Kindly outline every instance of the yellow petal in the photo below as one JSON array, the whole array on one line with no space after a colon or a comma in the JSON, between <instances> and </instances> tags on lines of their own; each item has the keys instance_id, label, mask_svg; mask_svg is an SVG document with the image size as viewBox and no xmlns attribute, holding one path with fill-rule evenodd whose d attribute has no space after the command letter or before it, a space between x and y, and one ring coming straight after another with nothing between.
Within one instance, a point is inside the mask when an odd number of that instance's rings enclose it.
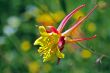
<instances>
[{"instance_id":1,"label":"yellow petal","mask_svg":"<svg viewBox=\"0 0 110 73\"><path fill-rule=\"evenodd\" d=\"M60 58L64 58L64 54L60 52L59 48L57 52L57 57Z\"/></svg>"},{"instance_id":2,"label":"yellow petal","mask_svg":"<svg viewBox=\"0 0 110 73\"><path fill-rule=\"evenodd\" d=\"M45 27L43 26L39 26L39 30L41 35L34 43L34 45L40 45L39 50L38 48L38 52L43 56L43 62L45 62L51 60L53 57L64 58L64 54L60 52L59 48L58 47L58 42L61 35L53 32L51 33L47 33Z\"/></svg>"},{"instance_id":3,"label":"yellow petal","mask_svg":"<svg viewBox=\"0 0 110 73\"><path fill-rule=\"evenodd\" d=\"M41 37L37 39L36 39L34 43L34 45L40 45L38 44L43 45L41 43L42 37Z\"/></svg>"},{"instance_id":4,"label":"yellow petal","mask_svg":"<svg viewBox=\"0 0 110 73\"><path fill-rule=\"evenodd\" d=\"M47 36L48 34L46 31L45 27L43 26L39 26L39 31L42 36Z\"/></svg>"}]
</instances>

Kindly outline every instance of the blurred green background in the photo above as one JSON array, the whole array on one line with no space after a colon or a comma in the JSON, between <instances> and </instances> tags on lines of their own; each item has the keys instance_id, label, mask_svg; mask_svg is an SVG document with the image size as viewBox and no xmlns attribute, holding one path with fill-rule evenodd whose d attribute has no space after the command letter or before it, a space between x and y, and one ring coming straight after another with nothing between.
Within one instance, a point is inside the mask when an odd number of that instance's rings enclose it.
<instances>
[{"instance_id":1,"label":"blurred green background","mask_svg":"<svg viewBox=\"0 0 110 73\"><path fill-rule=\"evenodd\" d=\"M110 22L110 0L0 0L0 73L110 73ZM81 29L80 33L84 35L85 37L89 37L95 34L97 35L97 38L92 40L88 41L81 42L82 45L87 47L85 48L79 47L75 44L70 45L66 44L64 50L65 58L61 60L60 65L56 64L56 61L43 63L42 61L42 57L37 53L38 46L34 46L33 44L35 40L39 37L38 26L43 25L45 26L52 25L56 27L60 24L61 20L69 13L78 6L83 4L86 4L86 6L73 16L66 26L65 30L69 28L74 21L80 16L85 16L97 3L98 7L97 8L89 18L85 21L80 29ZM95 52L93 53L90 51L88 50L91 50Z\"/></svg>"}]
</instances>

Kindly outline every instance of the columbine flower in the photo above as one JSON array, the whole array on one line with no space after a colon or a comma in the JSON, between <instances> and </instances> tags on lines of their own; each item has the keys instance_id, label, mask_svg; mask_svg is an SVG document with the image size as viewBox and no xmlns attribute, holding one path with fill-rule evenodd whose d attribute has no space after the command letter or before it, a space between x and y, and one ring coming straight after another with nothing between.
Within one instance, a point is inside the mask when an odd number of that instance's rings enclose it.
<instances>
[{"instance_id":1,"label":"columbine flower","mask_svg":"<svg viewBox=\"0 0 110 73\"><path fill-rule=\"evenodd\" d=\"M39 26L40 35L41 35L34 43L34 45L40 45L39 50L38 48L38 52L43 56L43 62L48 61L55 57L59 58L58 59L58 61L62 58L64 58L64 53L63 55L62 51L64 47L65 43L73 43L78 41L89 40L96 37L96 35L93 36L89 38L79 38L75 39L77 38L73 39L68 37L71 36L71 32L75 30L87 17L88 19L88 17L94 10L97 6L96 6L87 14L88 15L80 19L69 29L62 33L62 31L67 22L72 16L74 14L79 10L85 6L85 4L84 4L78 7L66 16L61 23L57 29L53 26L47 26L46 28L43 26Z\"/></svg>"}]
</instances>

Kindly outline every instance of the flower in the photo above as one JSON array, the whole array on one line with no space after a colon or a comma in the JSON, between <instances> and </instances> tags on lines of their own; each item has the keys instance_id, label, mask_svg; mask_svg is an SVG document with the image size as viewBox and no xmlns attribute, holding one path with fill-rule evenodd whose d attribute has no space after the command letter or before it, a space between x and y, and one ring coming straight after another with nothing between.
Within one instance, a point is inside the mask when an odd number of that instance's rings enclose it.
<instances>
[{"instance_id":1,"label":"flower","mask_svg":"<svg viewBox=\"0 0 110 73\"><path fill-rule=\"evenodd\" d=\"M108 5L107 2L103 1L99 1L98 4L98 8L101 9L105 9L107 6Z\"/></svg>"},{"instance_id":2,"label":"flower","mask_svg":"<svg viewBox=\"0 0 110 73\"><path fill-rule=\"evenodd\" d=\"M33 62L35 61L31 62L28 64L28 68L30 73L39 73L40 69L40 64L37 62Z\"/></svg>"},{"instance_id":3,"label":"flower","mask_svg":"<svg viewBox=\"0 0 110 73\"><path fill-rule=\"evenodd\" d=\"M7 24L9 24L9 26L10 26L15 29L16 29L20 26L21 22L20 18L16 16L10 16L7 20Z\"/></svg>"},{"instance_id":4,"label":"flower","mask_svg":"<svg viewBox=\"0 0 110 73\"><path fill-rule=\"evenodd\" d=\"M9 25L5 25L3 29L3 33L8 36L10 36L16 33L17 29L15 29Z\"/></svg>"},{"instance_id":5,"label":"flower","mask_svg":"<svg viewBox=\"0 0 110 73\"><path fill-rule=\"evenodd\" d=\"M65 15L64 12L60 11L58 11L54 13L46 13L42 14L36 18L36 21L44 26L50 26L55 24L60 21L61 21L61 18L62 20ZM60 16L60 17L59 18L59 16Z\"/></svg>"},{"instance_id":6,"label":"flower","mask_svg":"<svg viewBox=\"0 0 110 73\"><path fill-rule=\"evenodd\" d=\"M51 16L48 14L46 13L42 15L37 18L36 19L37 22L41 24L43 24L43 26L49 26L54 24L55 23Z\"/></svg>"},{"instance_id":7,"label":"flower","mask_svg":"<svg viewBox=\"0 0 110 73\"><path fill-rule=\"evenodd\" d=\"M57 55L58 58L64 58L64 53L63 55L60 51L60 48L56 45L58 45L58 41L61 36L60 34L53 32L49 33L48 34L46 30L43 26L39 26L39 30L41 35L41 37L36 40L34 44L35 45L41 45L41 46L38 50L38 52L42 54L43 56L43 60L44 58L43 62L44 62L50 59L55 55Z\"/></svg>"},{"instance_id":8,"label":"flower","mask_svg":"<svg viewBox=\"0 0 110 73\"><path fill-rule=\"evenodd\" d=\"M74 14L73 18L77 20L79 17L84 17L85 14L80 10L75 14Z\"/></svg>"},{"instance_id":9,"label":"flower","mask_svg":"<svg viewBox=\"0 0 110 73\"><path fill-rule=\"evenodd\" d=\"M28 40L24 40L21 44L20 46L22 51L24 52L28 52L30 49L31 45L29 41Z\"/></svg>"},{"instance_id":10,"label":"flower","mask_svg":"<svg viewBox=\"0 0 110 73\"><path fill-rule=\"evenodd\" d=\"M64 18L65 14L63 11L58 11L52 14L52 15L55 21L58 22L62 20Z\"/></svg>"},{"instance_id":11,"label":"flower","mask_svg":"<svg viewBox=\"0 0 110 73\"><path fill-rule=\"evenodd\" d=\"M58 59L58 64L61 58L64 58L64 54L62 52L63 49L65 44L68 43L72 43L85 40L89 40L94 38L97 36L95 35L89 38L71 38L70 35L71 37L71 32L73 32L80 24L81 26L81 24L84 20L88 18L88 17L94 10L97 6L96 6L87 14L88 15L80 19L69 29L62 33L62 31L67 22L73 15L74 14L79 10L85 6L85 4L84 4L78 7L66 16L61 23L57 29L53 26L49 26L43 27L45 26L39 26L40 35L41 35L34 43L34 45L40 45L39 50L38 48L38 52L43 56L43 62L49 61L50 60L55 57L59 58Z\"/></svg>"},{"instance_id":12,"label":"flower","mask_svg":"<svg viewBox=\"0 0 110 73\"><path fill-rule=\"evenodd\" d=\"M88 50L85 49L81 51L81 55L83 59L84 57L86 59L91 57L92 55L92 53Z\"/></svg>"},{"instance_id":13,"label":"flower","mask_svg":"<svg viewBox=\"0 0 110 73\"><path fill-rule=\"evenodd\" d=\"M92 33L95 32L97 28L96 29L96 24L92 22L87 25L87 30Z\"/></svg>"},{"instance_id":14,"label":"flower","mask_svg":"<svg viewBox=\"0 0 110 73\"><path fill-rule=\"evenodd\" d=\"M44 64L43 69L44 73L50 73L52 69L52 66L49 64Z\"/></svg>"}]
</instances>

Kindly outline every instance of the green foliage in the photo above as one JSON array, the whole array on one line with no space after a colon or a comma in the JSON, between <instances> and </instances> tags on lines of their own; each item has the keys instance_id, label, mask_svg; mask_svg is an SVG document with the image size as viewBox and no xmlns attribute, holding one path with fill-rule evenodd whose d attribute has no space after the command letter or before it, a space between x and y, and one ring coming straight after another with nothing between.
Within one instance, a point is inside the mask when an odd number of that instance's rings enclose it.
<instances>
[{"instance_id":1,"label":"green foliage","mask_svg":"<svg viewBox=\"0 0 110 73\"><path fill-rule=\"evenodd\" d=\"M109 21L110 15L110 10L109 6L110 0L0 0L0 73L110 73L110 51L110 47L109 43L110 39L110 19ZM33 44L35 40L35 39L39 37L38 26L41 25L45 25L46 27L48 21L47 20L46 24L41 21L36 20L41 16L47 14L51 17L50 22L54 24L51 24L57 27L60 23L62 19L62 17L70 12L78 6L83 4L87 4L85 5L87 6L80 11L85 14L86 16L87 12L97 4L98 6L97 8L89 18L84 23L81 28L81 32L84 36L88 37L95 34L97 35L97 38L89 41L80 42L87 48L78 47L75 43L71 46L67 44L64 49L65 56L64 60L63 58L58 66L56 62L48 63L50 62L43 63L42 60L41 56L39 55L37 51L39 46L34 46ZM93 54L88 58L84 58L81 54L82 50L85 49L91 50L95 53L90 52ZM76 21L76 20L73 15L73 18L70 20L65 29L67 29L70 27L72 23ZM58 21L54 16L54 13L60 12L59 11L64 13L62 16L58 15L59 19ZM46 20L47 18L46 19L42 19L42 20Z\"/></svg>"}]
</instances>

